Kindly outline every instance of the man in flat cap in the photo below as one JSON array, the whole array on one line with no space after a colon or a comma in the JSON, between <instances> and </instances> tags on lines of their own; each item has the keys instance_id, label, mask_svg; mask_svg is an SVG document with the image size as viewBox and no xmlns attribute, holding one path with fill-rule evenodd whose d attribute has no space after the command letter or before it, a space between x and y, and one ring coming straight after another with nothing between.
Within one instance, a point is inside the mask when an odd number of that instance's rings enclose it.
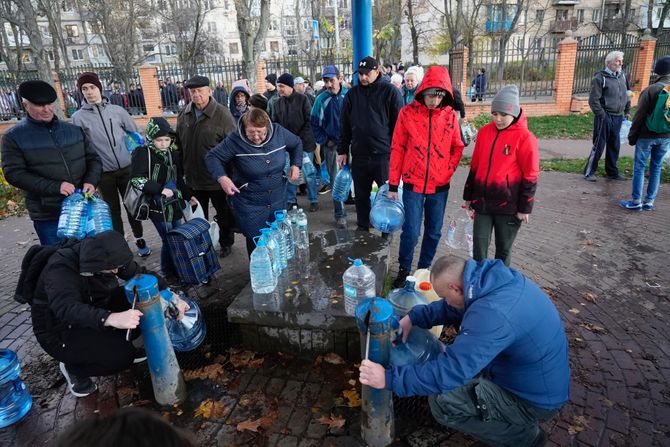
<instances>
[{"instance_id":1,"label":"man in flat cap","mask_svg":"<svg viewBox=\"0 0 670 447\"><path fill-rule=\"evenodd\" d=\"M391 141L399 112L403 105L403 99L398 89L381 78L378 62L373 58L368 56L360 60L358 68L358 84L349 90L344 98L340 126L340 139L338 143L338 165L346 164L351 149L351 170L354 186L357 217L357 230L369 232L370 197L373 181L381 186L388 180L389 172Z\"/></svg>"},{"instance_id":2,"label":"man in flat cap","mask_svg":"<svg viewBox=\"0 0 670 447\"><path fill-rule=\"evenodd\" d=\"M5 177L10 184L22 190L28 211L41 244L46 245L53 245L58 242L57 229L62 200L76 191L79 187L86 193L93 193L101 175L102 167L101 160L93 148L89 146L83 130L77 126L59 120L54 114L54 102L58 98L53 87L44 81L34 80L23 82L19 87L19 96L28 115L3 135L1 147L2 166Z\"/></svg>"},{"instance_id":3,"label":"man in flat cap","mask_svg":"<svg viewBox=\"0 0 670 447\"><path fill-rule=\"evenodd\" d=\"M225 138L236 129L236 123L227 107L213 99L208 77L203 76L195 76L184 83L191 96L191 100L179 114L177 120L177 141L182 151L185 178L187 183L193 190L194 197L201 203L206 218L209 219L209 201L211 201L216 212L215 219L220 229L220 255L224 257L230 255L234 239L233 229L235 225L234 215L228 204L225 192L221 188L211 177L205 163L204 158L208 151Z\"/></svg>"}]
</instances>

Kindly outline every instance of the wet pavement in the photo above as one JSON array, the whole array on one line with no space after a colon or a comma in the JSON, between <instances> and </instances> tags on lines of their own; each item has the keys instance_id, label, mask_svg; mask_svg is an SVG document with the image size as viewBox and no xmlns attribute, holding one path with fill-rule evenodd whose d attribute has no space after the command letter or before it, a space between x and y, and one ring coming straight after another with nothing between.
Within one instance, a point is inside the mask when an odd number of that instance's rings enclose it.
<instances>
[{"instance_id":1,"label":"wet pavement","mask_svg":"<svg viewBox=\"0 0 670 447\"><path fill-rule=\"evenodd\" d=\"M570 358L572 370L571 399L555 419L545 425L552 446L670 446L670 341L667 256L670 251L670 195L663 184L653 212L629 212L618 207L617 201L630 195L630 181L585 183L579 175L543 172L540 179L532 221L521 229L514 250L512 264L548 291L564 320L570 342ZM101 391L81 400L68 394L56 363L34 342L28 308L11 300L22 255L36 239L30 222L26 217L0 220L0 346L18 351L27 385L35 399L34 407L24 420L0 432L0 445L34 446L47 445L62 431L80 419L107 414L120 406L133 405L154 409L175 424L193 432L201 445L334 446L360 445L359 396L355 366L331 354L309 361L281 353L263 354L238 349L240 333L226 322L225 308L248 283L248 262L243 239L238 236L231 257L222 259L222 270L211 284L192 291L208 317L208 337L196 353L179 356L190 392L188 401L178 407L158 408L152 401L146 366L138 366L115 377L97 379ZM447 446L476 445L472 438L440 428L430 420L423 400L396 399L396 432L398 445L425 446ZM311 230L335 228L328 195L320 196L322 211L308 214ZM456 214L466 172L462 167L455 175L447 214ZM153 268L158 264L158 240L153 228L145 227L155 254L139 261ZM397 272L398 233L391 242L391 275ZM354 226L355 209L348 205L350 227ZM442 239L438 254L449 251ZM300 196L299 202L306 207L306 197Z\"/></svg>"}]
</instances>

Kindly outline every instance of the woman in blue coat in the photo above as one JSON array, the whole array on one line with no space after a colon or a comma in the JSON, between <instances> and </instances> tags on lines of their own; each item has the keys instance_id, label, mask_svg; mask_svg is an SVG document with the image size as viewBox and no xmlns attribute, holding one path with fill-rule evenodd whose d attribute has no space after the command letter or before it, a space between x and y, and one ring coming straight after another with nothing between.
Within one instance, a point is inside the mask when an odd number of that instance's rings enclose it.
<instances>
[{"instance_id":1,"label":"woman in blue coat","mask_svg":"<svg viewBox=\"0 0 670 447\"><path fill-rule=\"evenodd\" d=\"M206 155L206 164L212 176L231 199L240 230L247 239L247 249L250 254L254 247L253 237L260 234L260 229L266 226L266 221L274 220L274 210L284 209L287 179L284 170L287 151L290 157L290 169L288 177L292 180L298 179L302 160L302 144L299 138L278 124L272 124L266 111L256 108L252 108L242 116L238 123L238 131L232 133ZM226 170L227 162L232 162L233 174L231 179Z\"/></svg>"}]
</instances>

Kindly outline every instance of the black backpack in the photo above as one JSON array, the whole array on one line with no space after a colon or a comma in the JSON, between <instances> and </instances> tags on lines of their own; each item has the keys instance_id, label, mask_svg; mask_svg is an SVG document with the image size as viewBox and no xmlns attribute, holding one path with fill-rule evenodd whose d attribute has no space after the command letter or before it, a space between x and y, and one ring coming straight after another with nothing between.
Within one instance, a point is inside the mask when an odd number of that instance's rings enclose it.
<instances>
[{"instance_id":1,"label":"black backpack","mask_svg":"<svg viewBox=\"0 0 670 447\"><path fill-rule=\"evenodd\" d=\"M15 301L24 304L28 304L32 306L35 290L37 286L38 280L48 261L55 252L70 242L67 238L54 245L34 245L29 248L22 261L20 275L17 284L14 296Z\"/></svg>"}]
</instances>

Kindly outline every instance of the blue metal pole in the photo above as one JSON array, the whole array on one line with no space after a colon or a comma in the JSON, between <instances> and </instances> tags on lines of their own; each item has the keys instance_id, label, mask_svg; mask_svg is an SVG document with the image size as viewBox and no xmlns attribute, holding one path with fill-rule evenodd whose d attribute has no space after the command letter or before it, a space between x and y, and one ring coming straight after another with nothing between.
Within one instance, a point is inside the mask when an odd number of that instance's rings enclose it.
<instances>
[{"instance_id":1,"label":"blue metal pole","mask_svg":"<svg viewBox=\"0 0 670 447\"><path fill-rule=\"evenodd\" d=\"M352 0L352 20L353 70L354 74L353 79L354 86L358 84L358 77L356 74L360 60L365 57L373 55L372 36L372 0Z\"/></svg>"},{"instance_id":2,"label":"blue metal pole","mask_svg":"<svg viewBox=\"0 0 670 447\"><path fill-rule=\"evenodd\" d=\"M140 327L143 336L154 393L157 402L162 405L171 405L179 403L185 400L187 395L184 380L175 355L167 330L159 293L157 279L153 275L142 274L135 277L125 284L125 292L128 300L132 302L136 299L135 307L144 314L140 319Z\"/></svg>"},{"instance_id":3,"label":"blue metal pole","mask_svg":"<svg viewBox=\"0 0 670 447\"><path fill-rule=\"evenodd\" d=\"M385 298L365 298L357 306L355 312L356 321L359 329L361 342L361 357L365 358L366 351L368 351L368 359L385 367L389 367L393 313L393 308ZM394 439L394 420L392 392L388 390L380 390L362 384L361 431L362 439L371 447L384 447L390 445ZM370 311L369 325L365 325L366 315ZM368 329L370 331L369 346L366 350Z\"/></svg>"}]
</instances>

